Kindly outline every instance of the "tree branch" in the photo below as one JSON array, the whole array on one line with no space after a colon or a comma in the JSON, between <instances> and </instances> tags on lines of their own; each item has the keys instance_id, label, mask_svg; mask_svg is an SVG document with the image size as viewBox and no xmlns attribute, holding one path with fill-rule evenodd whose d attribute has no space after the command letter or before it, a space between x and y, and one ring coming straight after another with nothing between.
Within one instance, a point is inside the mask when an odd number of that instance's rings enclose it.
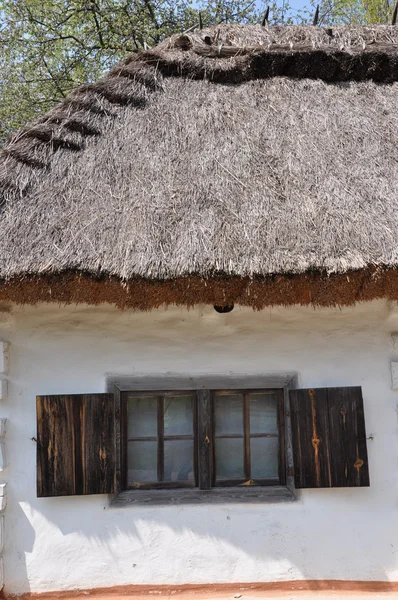
<instances>
[{"instance_id":1,"label":"tree branch","mask_svg":"<svg viewBox=\"0 0 398 600\"><path fill-rule=\"evenodd\" d=\"M66 97L66 95L61 87L60 87L58 82L56 78L53 74L46 61L44 57L42 57L42 61L45 66L48 73L57 90L62 97Z\"/></svg>"},{"instance_id":2,"label":"tree branch","mask_svg":"<svg viewBox=\"0 0 398 600\"><path fill-rule=\"evenodd\" d=\"M99 21L98 22L97 13L97 7L95 1L96 0L90 0L91 2L92 9L91 10L94 20L97 33L101 48L105 48L105 46Z\"/></svg>"}]
</instances>

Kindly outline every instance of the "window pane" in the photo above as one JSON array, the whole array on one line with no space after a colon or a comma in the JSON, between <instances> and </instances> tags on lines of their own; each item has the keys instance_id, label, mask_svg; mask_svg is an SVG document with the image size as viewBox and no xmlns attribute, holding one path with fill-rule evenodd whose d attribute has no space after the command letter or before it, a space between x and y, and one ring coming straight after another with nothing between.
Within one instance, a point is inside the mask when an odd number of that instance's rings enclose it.
<instances>
[{"instance_id":1,"label":"window pane","mask_svg":"<svg viewBox=\"0 0 398 600\"><path fill-rule=\"evenodd\" d=\"M164 397L164 436L181 435L193 435L193 399L191 395L188 396Z\"/></svg>"},{"instance_id":2,"label":"window pane","mask_svg":"<svg viewBox=\"0 0 398 600\"><path fill-rule=\"evenodd\" d=\"M194 463L193 459L194 453L194 447L193 440L176 440L170 441L165 440L164 445L164 481L187 481L194 482Z\"/></svg>"},{"instance_id":3,"label":"window pane","mask_svg":"<svg viewBox=\"0 0 398 600\"><path fill-rule=\"evenodd\" d=\"M223 439L216 439L216 477L218 480L233 479L244 479L244 439Z\"/></svg>"},{"instance_id":4,"label":"window pane","mask_svg":"<svg viewBox=\"0 0 398 600\"><path fill-rule=\"evenodd\" d=\"M216 435L231 434L243 435L243 396L239 394L233 395L220 395L216 394L215 401L215 431Z\"/></svg>"},{"instance_id":5,"label":"window pane","mask_svg":"<svg viewBox=\"0 0 398 600\"><path fill-rule=\"evenodd\" d=\"M278 478L278 438L251 438L250 442L251 448L251 475L252 479L259 479Z\"/></svg>"},{"instance_id":6,"label":"window pane","mask_svg":"<svg viewBox=\"0 0 398 600\"><path fill-rule=\"evenodd\" d=\"M250 393L250 433L271 433L278 434L277 413L277 394L254 393Z\"/></svg>"},{"instance_id":7,"label":"window pane","mask_svg":"<svg viewBox=\"0 0 398 600\"><path fill-rule=\"evenodd\" d=\"M128 442L128 483L139 482L157 482L157 442L151 441L140 441L138 442Z\"/></svg>"},{"instance_id":8,"label":"window pane","mask_svg":"<svg viewBox=\"0 0 398 600\"><path fill-rule=\"evenodd\" d=\"M157 397L129 397L128 402L128 437L157 437Z\"/></svg>"}]
</instances>

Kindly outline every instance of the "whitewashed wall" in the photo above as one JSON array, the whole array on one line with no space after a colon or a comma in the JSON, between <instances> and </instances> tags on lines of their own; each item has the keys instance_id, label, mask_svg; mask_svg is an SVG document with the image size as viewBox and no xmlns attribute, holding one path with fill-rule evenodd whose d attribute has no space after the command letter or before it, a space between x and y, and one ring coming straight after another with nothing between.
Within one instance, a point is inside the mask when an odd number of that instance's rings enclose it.
<instances>
[{"instance_id":1,"label":"whitewashed wall","mask_svg":"<svg viewBox=\"0 0 398 600\"><path fill-rule=\"evenodd\" d=\"M0 307L0 339L10 342L9 399L0 401L0 417L8 417L6 441L8 468L2 475L8 482L8 503L5 516L4 572L6 591L15 593L134 584L156 584L269 581L302 579L398 580L398 480L397 391L391 390L390 361L398 358L390 333L398 330L398 308L381 300L347 309L277 308L256 312L237 307L229 315L219 315L210 307L188 311L174 308L146 313L120 312L110 307L59 307L47 305L23 308ZM368 441L371 487L359 489L307 490L296 503L273 505L151 507L111 508L107 496L37 499L35 457L35 395L105 391L108 375L160 374L171 373L257 374L281 371L297 371L300 386L363 385L367 433L375 438Z\"/></svg>"}]
</instances>

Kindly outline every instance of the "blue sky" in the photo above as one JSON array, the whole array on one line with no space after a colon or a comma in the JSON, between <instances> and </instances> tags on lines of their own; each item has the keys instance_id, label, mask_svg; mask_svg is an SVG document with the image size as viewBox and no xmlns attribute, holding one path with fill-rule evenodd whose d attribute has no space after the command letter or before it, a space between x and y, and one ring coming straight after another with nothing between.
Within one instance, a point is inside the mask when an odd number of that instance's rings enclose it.
<instances>
[{"instance_id":1,"label":"blue sky","mask_svg":"<svg viewBox=\"0 0 398 600\"><path fill-rule=\"evenodd\" d=\"M290 0L289 4L290 4L293 10L297 10L304 7L303 6L308 3L306 3L301 0ZM256 4L259 9L265 11L267 5L267 1L265 0L257 0Z\"/></svg>"},{"instance_id":2,"label":"blue sky","mask_svg":"<svg viewBox=\"0 0 398 600\"><path fill-rule=\"evenodd\" d=\"M310 6L310 0L284 0L291 8L293 15L296 11ZM266 10L268 4L271 4L272 0L256 0L256 5L258 9L262 12ZM283 0L277 0L278 4L282 7ZM193 4L199 4L198 0L193 0Z\"/></svg>"},{"instance_id":3,"label":"blue sky","mask_svg":"<svg viewBox=\"0 0 398 600\"><path fill-rule=\"evenodd\" d=\"M309 6L310 2L309 1L299 0L288 0L289 5L290 5L293 12L303 8L305 6ZM257 6L261 11L266 9L268 3L267 0L256 0L256 4ZM282 0L278 0L278 4L282 5Z\"/></svg>"},{"instance_id":4,"label":"blue sky","mask_svg":"<svg viewBox=\"0 0 398 600\"><path fill-rule=\"evenodd\" d=\"M309 10L310 16L315 10L314 5L319 2L315 2L314 0L276 0L278 6L282 7L283 4L288 5L290 9L288 15L290 15L294 20L297 15L297 11L307 8L307 15ZM260 13L265 12L267 6L273 4L273 0L255 0L256 7L259 9ZM192 0L193 6L197 6L201 3L200 0Z\"/></svg>"}]
</instances>

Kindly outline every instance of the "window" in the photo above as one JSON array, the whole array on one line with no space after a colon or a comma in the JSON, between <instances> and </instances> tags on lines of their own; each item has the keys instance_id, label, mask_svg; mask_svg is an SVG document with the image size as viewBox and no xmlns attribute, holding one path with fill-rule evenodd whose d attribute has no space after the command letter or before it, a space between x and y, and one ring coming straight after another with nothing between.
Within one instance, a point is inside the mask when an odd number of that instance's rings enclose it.
<instances>
[{"instance_id":1,"label":"window","mask_svg":"<svg viewBox=\"0 0 398 600\"><path fill-rule=\"evenodd\" d=\"M242 390L224 391L205 391L208 402L200 402L199 397L203 392L170 391L158 392L124 392L122 396L122 463L125 489L200 487L207 490L211 487L256 486L279 485L285 483L284 428L283 390Z\"/></svg>"},{"instance_id":2,"label":"window","mask_svg":"<svg viewBox=\"0 0 398 600\"><path fill-rule=\"evenodd\" d=\"M280 389L211 391L198 381L199 391L157 392L128 392L137 382L128 380L114 385L114 393L68 394L37 396L37 497L72 496L91 494L117 494L112 503L116 505L211 502L225 501L240 502L290 501L295 498L289 489L293 476L296 488L366 487L370 485L362 391L360 386L345 387L290 389L289 396ZM289 486L286 486L285 462L284 401L290 406L286 414L289 449ZM151 490L145 494L135 490L142 488L197 488L187 491Z\"/></svg>"},{"instance_id":3,"label":"window","mask_svg":"<svg viewBox=\"0 0 398 600\"><path fill-rule=\"evenodd\" d=\"M196 417L196 405L193 393L164 392L160 394L128 394L127 401L127 486L132 488L149 487L174 487L197 486L197 448L195 431Z\"/></svg>"}]
</instances>

